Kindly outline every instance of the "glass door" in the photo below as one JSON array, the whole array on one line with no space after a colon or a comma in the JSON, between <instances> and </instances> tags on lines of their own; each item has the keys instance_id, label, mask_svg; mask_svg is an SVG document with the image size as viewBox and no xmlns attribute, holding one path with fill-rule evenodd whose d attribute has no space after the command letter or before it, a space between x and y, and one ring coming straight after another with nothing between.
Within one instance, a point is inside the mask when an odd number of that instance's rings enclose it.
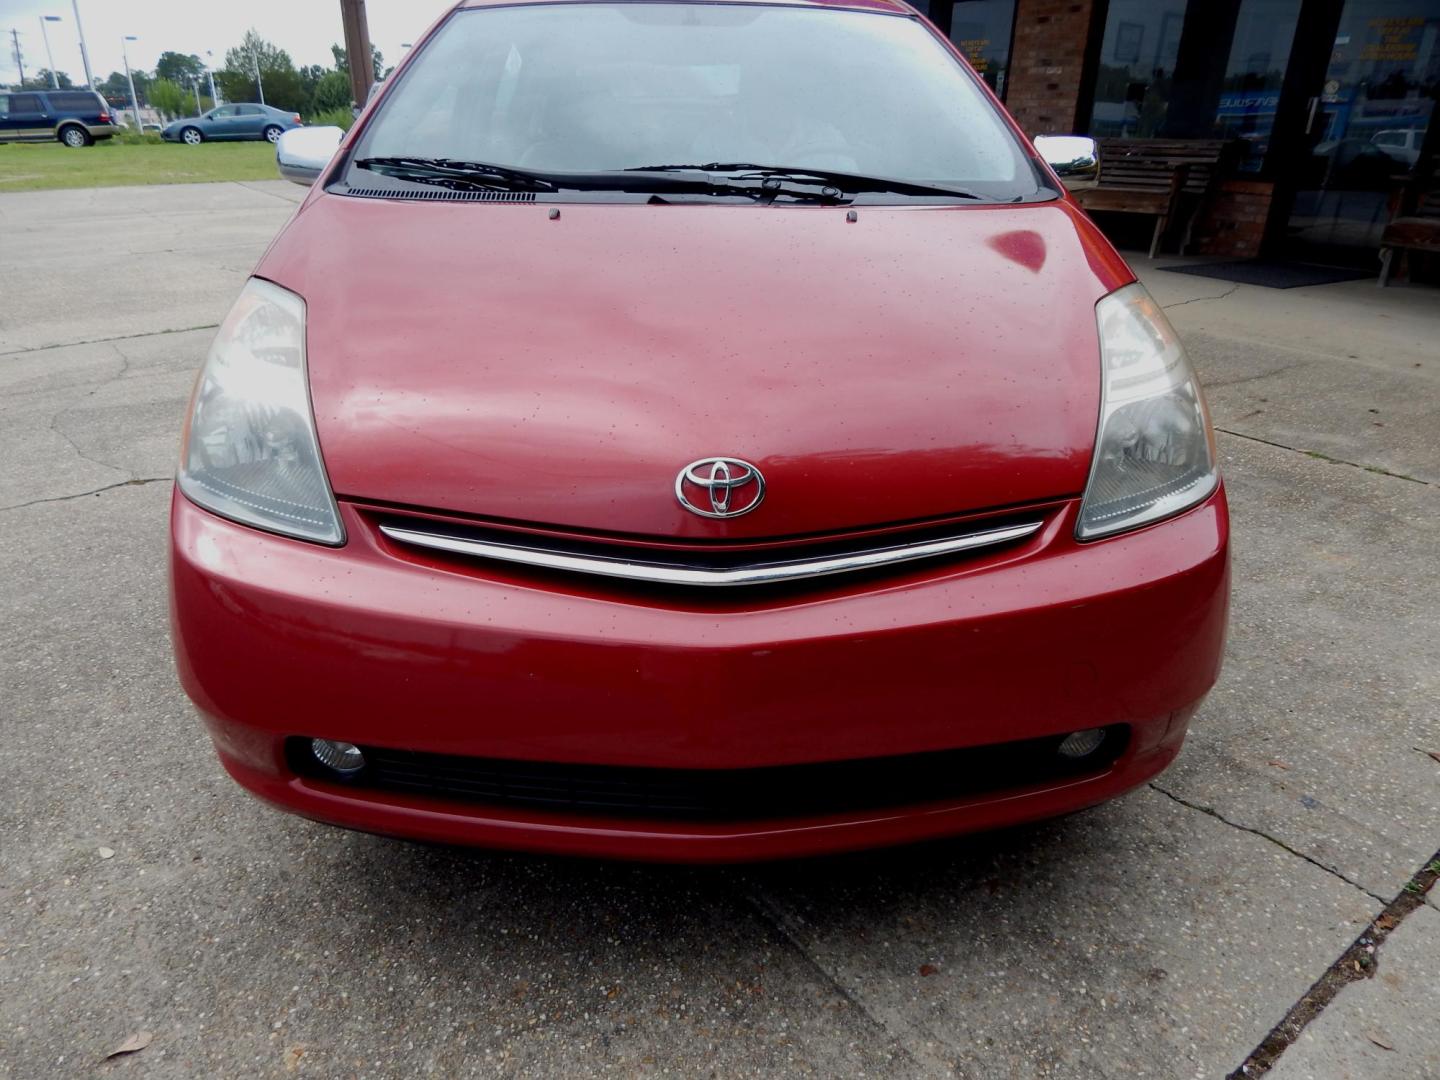
<instances>
[{"instance_id":1,"label":"glass door","mask_svg":"<svg viewBox=\"0 0 1440 1080\"><path fill-rule=\"evenodd\" d=\"M1426 151L1440 83L1440 0L1344 0L1321 85L1314 87L1298 120L1303 136L1291 143L1293 164L1286 169L1293 196L1283 234L1276 237L1285 256L1310 261L1367 265L1372 263L1397 193Z\"/></svg>"}]
</instances>

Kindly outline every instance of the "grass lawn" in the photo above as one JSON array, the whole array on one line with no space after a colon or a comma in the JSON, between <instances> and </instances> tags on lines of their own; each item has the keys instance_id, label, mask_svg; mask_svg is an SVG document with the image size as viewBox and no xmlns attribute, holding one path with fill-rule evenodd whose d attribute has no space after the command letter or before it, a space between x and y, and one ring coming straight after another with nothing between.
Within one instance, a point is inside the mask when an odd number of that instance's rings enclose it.
<instances>
[{"instance_id":1,"label":"grass lawn","mask_svg":"<svg viewBox=\"0 0 1440 1080\"><path fill-rule=\"evenodd\" d=\"M196 146L174 143L151 142L122 144L112 139L101 141L88 148L71 149L58 143L0 145L0 192L13 191L127 185L140 185L245 180L278 179L272 144L261 141L206 143Z\"/></svg>"}]
</instances>

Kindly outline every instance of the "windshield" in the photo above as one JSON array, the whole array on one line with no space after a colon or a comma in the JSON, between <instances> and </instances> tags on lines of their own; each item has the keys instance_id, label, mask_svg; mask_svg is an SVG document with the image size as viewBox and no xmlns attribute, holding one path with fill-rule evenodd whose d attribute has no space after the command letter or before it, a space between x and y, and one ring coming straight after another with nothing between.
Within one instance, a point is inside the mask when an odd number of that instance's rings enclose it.
<instances>
[{"instance_id":1,"label":"windshield","mask_svg":"<svg viewBox=\"0 0 1440 1080\"><path fill-rule=\"evenodd\" d=\"M741 164L879 177L968 190L990 200L1049 196L1013 135L971 77L916 19L879 13L782 6L667 3L524 5L456 11L421 49L365 130L352 159L445 159L541 172L595 173L660 167Z\"/></svg>"}]
</instances>

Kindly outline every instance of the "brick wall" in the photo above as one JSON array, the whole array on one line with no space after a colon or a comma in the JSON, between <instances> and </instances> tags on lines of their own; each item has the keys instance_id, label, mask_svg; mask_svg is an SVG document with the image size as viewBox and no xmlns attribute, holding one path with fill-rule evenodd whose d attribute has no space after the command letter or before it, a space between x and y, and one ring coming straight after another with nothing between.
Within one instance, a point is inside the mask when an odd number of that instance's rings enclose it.
<instances>
[{"instance_id":1,"label":"brick wall","mask_svg":"<svg viewBox=\"0 0 1440 1080\"><path fill-rule=\"evenodd\" d=\"M1007 79L1006 104L1028 135L1074 133L1082 74L1094 0L1017 0L1011 65Z\"/></svg>"},{"instance_id":2,"label":"brick wall","mask_svg":"<svg viewBox=\"0 0 1440 1080\"><path fill-rule=\"evenodd\" d=\"M1237 180L1222 181L1205 215L1195 225L1190 253L1247 258L1259 257L1273 191L1271 183Z\"/></svg>"}]
</instances>

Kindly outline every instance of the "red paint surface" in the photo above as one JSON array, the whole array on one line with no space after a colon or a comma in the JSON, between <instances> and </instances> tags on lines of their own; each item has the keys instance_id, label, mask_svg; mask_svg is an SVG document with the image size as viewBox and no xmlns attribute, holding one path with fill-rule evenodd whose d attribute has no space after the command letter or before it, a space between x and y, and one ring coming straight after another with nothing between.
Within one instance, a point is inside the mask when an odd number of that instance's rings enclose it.
<instances>
[{"instance_id":1,"label":"red paint surface","mask_svg":"<svg viewBox=\"0 0 1440 1080\"><path fill-rule=\"evenodd\" d=\"M452 807L440 818L351 792L321 800L284 768L281 741L294 733L419 750L520 759L720 769L888 755L1020 739L1119 722L1134 723L1137 736L1115 775L1128 787L1170 760L1153 754L1171 715L1197 704L1218 674L1228 595L1227 521L1223 493L1177 519L1095 545L1073 541L1073 502L1017 552L917 570L861 586L843 584L782 602L618 597L581 579L539 579L496 569L447 570L400 556L349 504L344 507L350 543L342 550L280 539L217 519L176 495L172 519L172 594L175 646L182 683L206 716L226 764L253 790L317 816L367 829L477 843L502 842L483 825L492 813ZM980 824L1099 801L1104 784L992 807ZM940 828L979 827L963 814L934 819L926 812L913 821L916 837ZM689 858L684 841L662 837L627 853ZM855 845L906 835L902 812L878 834L856 834ZM516 845L532 834L513 824L501 831ZM627 829L667 833L661 821Z\"/></svg>"},{"instance_id":2,"label":"red paint surface","mask_svg":"<svg viewBox=\"0 0 1440 1080\"><path fill-rule=\"evenodd\" d=\"M177 667L233 777L255 794L290 811L354 828L423 839L612 857L712 861L787 856L930 838L1064 813L1115 796L1160 772L1177 754L1190 716L1218 675L1230 592L1225 493L1170 521L1085 546L1072 536L1092 451L1100 390L1094 302L1134 276L1073 203L861 209L855 225L833 208L575 205L551 222L545 206L405 203L341 198L315 188L256 272L306 297L310 375L322 447L349 537L339 550L276 537L218 519L175 494L171 527L171 604ZM498 758L717 769L892 755L1035 737L1114 723L1133 727L1125 755L1099 777L971 799L817 818L702 825L504 810L353 790L293 776L281 749L292 734ZM637 593L613 582L542 575L400 549L375 532L373 508L387 503L667 545L726 539L768 549L800 534L864 531L1021 503L1037 504L1046 526L1015 548L782 594ZM737 455L762 467L770 489L760 510L727 523L687 515L670 494L679 467L704 455Z\"/></svg>"},{"instance_id":3,"label":"red paint surface","mask_svg":"<svg viewBox=\"0 0 1440 1080\"><path fill-rule=\"evenodd\" d=\"M268 253L258 273L306 297L311 381L321 445L336 495L598 531L709 538L778 536L868 526L1081 493L1086 482L1098 408L1098 346L1093 304L1130 278L1086 220L1067 204L861 209L858 223L846 224L844 209L618 205L571 205L553 222L544 205L392 202L330 195L316 199ZM703 520L664 497L682 466L708 454L740 457L760 466L769 494L757 511L730 521Z\"/></svg>"}]
</instances>

